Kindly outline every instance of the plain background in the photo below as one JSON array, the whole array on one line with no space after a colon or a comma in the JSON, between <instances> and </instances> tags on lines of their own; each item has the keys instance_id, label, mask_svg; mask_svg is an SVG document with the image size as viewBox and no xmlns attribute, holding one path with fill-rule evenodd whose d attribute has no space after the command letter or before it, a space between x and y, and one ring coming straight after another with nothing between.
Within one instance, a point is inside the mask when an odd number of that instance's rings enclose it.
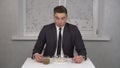
<instances>
[{"instance_id":1,"label":"plain background","mask_svg":"<svg viewBox=\"0 0 120 68\"><path fill-rule=\"evenodd\" d=\"M101 12L99 15L100 15L100 19L99 22L102 23L103 23L101 29L101 34L105 35L109 35L112 39L109 41L85 41L86 49L87 47L88 56L93 62L95 64L96 68L120 68L120 0L99 0L102 1L101 7L99 8ZM35 43L35 41L12 41L12 36L16 34L16 33L20 31L17 27L18 25L22 28L21 29L24 27L20 24L23 22L19 22L19 13L18 15L19 9L18 4L18 0L0 0L0 68L20 68L24 62L26 58L31 56L33 47Z\"/></svg>"}]
</instances>

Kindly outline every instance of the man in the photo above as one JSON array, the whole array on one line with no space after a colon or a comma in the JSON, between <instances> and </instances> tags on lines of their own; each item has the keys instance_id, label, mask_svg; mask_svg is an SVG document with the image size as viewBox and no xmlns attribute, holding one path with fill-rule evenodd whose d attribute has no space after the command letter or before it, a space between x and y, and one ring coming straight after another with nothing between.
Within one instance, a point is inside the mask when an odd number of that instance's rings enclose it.
<instances>
[{"instance_id":1,"label":"man","mask_svg":"<svg viewBox=\"0 0 120 68\"><path fill-rule=\"evenodd\" d=\"M58 6L54 8L54 23L47 25L44 26L41 31L38 37L38 39L33 50L33 55L35 59L37 62L41 62L43 60L43 56L50 56L50 57L55 56L62 57L66 56L72 58L74 62L79 63L80 63L86 59L86 51L81 35L77 27L74 25L67 23L66 22L68 16L67 13L67 9L63 6ZM76 50L78 54L79 55L74 56L74 46ZM43 50L44 48L44 53ZM42 54L43 51L43 55Z\"/></svg>"}]
</instances>

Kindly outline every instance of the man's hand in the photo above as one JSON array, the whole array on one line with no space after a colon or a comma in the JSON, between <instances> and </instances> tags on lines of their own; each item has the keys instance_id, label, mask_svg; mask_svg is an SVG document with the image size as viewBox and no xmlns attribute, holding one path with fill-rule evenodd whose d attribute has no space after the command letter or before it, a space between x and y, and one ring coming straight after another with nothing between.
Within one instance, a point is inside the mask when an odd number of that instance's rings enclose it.
<instances>
[{"instance_id":1,"label":"man's hand","mask_svg":"<svg viewBox=\"0 0 120 68\"><path fill-rule=\"evenodd\" d=\"M36 61L38 62L42 62L43 61L43 57L42 54L36 53L34 55Z\"/></svg>"},{"instance_id":2,"label":"man's hand","mask_svg":"<svg viewBox=\"0 0 120 68\"><path fill-rule=\"evenodd\" d=\"M75 56L71 59L76 63L82 63L80 62L84 61L84 59L82 55L78 55L80 56Z\"/></svg>"}]
</instances>

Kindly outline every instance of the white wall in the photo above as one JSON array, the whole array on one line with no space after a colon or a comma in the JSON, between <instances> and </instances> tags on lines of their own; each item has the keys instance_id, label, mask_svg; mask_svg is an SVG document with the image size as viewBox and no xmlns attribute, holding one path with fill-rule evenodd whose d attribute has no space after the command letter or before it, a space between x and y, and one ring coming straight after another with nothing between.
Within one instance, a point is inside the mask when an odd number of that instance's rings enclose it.
<instances>
[{"instance_id":1,"label":"white wall","mask_svg":"<svg viewBox=\"0 0 120 68\"><path fill-rule=\"evenodd\" d=\"M26 58L31 56L33 47L35 43L35 41L12 41L11 39L12 35L15 35L18 29L17 27L19 22L18 7L18 0L0 0L0 68L20 68L20 67L24 62ZM102 22L101 20L103 20L103 28L102 34L106 35L110 35L112 38L112 40L106 42L104 41L85 41L85 44L87 49L88 55L96 66L96 68L120 68L120 48L120 29L119 31L120 27L120 0L104 0L104 5L103 14L100 15L105 15L102 17L104 18L99 21ZM22 29L22 26L21 27Z\"/></svg>"}]
</instances>

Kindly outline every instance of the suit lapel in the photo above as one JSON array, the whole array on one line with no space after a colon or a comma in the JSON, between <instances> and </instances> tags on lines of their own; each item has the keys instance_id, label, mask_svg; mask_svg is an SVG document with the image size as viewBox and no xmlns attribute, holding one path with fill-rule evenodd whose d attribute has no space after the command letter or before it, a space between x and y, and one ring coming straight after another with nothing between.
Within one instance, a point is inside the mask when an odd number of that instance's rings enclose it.
<instances>
[{"instance_id":1,"label":"suit lapel","mask_svg":"<svg viewBox=\"0 0 120 68\"><path fill-rule=\"evenodd\" d=\"M54 38L54 42L56 46L57 38L57 32L55 24L53 22L52 29L52 33Z\"/></svg>"},{"instance_id":2,"label":"suit lapel","mask_svg":"<svg viewBox=\"0 0 120 68\"><path fill-rule=\"evenodd\" d=\"M64 44L66 40L65 40L69 34L68 29L68 23L66 23L64 28L63 35L63 44L62 42L64 48Z\"/></svg>"}]
</instances>

